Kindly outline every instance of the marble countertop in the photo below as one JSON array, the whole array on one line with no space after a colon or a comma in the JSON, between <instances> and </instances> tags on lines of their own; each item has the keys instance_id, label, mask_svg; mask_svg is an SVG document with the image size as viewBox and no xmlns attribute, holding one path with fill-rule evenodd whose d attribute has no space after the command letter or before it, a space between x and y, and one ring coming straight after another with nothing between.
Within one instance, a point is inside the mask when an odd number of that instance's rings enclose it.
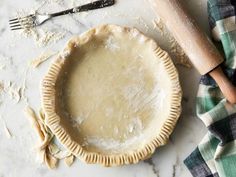
<instances>
[{"instance_id":1,"label":"marble countertop","mask_svg":"<svg viewBox=\"0 0 236 177\"><path fill-rule=\"evenodd\" d=\"M17 12L23 11L27 13L32 9L40 7L38 11L45 12L51 12L60 10L76 4L80 4L87 1L83 0L66 1L60 0L45 0L44 6L40 0L30 0L18 1L0 0L0 82L7 84L12 83L12 87L19 88L26 86L22 93L26 97L18 101L14 96L14 92L10 93L5 92L0 95L0 177L26 177L30 176L39 177L63 177L67 176L102 177L190 177L191 175L182 162L196 146L207 131L200 120L195 116L195 97L200 76L194 69L190 69L177 65L184 94L183 105L183 111L177 126L170 139L170 141L167 145L156 150L155 154L149 160L133 165L111 168L106 168L96 165L88 165L83 163L78 160L69 169L64 163L60 163L58 169L54 170L48 170L46 166L37 161L35 149L38 139L23 111L27 104L31 106L36 110L40 108L40 94L39 87L41 79L51 63L52 59L45 62L37 68L34 69L29 67L30 62L46 50L50 50L57 51L63 48L66 41L74 35L77 35L96 25L109 23L136 27L147 35L155 39L162 48L169 51L169 46L164 37L158 31L153 28L152 20L156 18L149 5L145 0L118 0L115 6L110 8L92 12L85 14L70 15L55 19L45 24L42 28L56 31L65 36L60 40L55 41L43 46L38 43L36 38L31 36L26 37L18 32L13 32L9 30L8 23L9 18L15 16ZM206 7L206 0L181 0L196 19L202 29L208 32L208 27ZM6 127L12 135L12 137L7 136Z\"/></svg>"}]
</instances>

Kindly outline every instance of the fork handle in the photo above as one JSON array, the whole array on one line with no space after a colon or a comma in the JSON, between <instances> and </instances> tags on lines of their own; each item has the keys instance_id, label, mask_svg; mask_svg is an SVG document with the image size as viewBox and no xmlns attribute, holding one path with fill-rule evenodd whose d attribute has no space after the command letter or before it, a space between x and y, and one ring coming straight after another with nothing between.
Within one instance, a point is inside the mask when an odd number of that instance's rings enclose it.
<instances>
[{"instance_id":1,"label":"fork handle","mask_svg":"<svg viewBox=\"0 0 236 177\"><path fill-rule=\"evenodd\" d=\"M83 5L73 8L59 12L51 14L50 16L53 17L69 14L80 12L81 12L97 9L103 8L114 5L114 0L99 0L94 2L93 2Z\"/></svg>"}]
</instances>

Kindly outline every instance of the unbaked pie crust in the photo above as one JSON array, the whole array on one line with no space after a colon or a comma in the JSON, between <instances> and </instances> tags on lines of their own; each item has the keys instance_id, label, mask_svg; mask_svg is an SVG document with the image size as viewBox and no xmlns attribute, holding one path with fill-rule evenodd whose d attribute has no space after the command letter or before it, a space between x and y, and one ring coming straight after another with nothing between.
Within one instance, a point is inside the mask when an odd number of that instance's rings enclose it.
<instances>
[{"instance_id":1,"label":"unbaked pie crust","mask_svg":"<svg viewBox=\"0 0 236 177\"><path fill-rule=\"evenodd\" d=\"M136 163L149 157L154 152L157 147L166 144L180 114L181 110L181 99L182 95L177 72L169 56L165 51L161 50L153 40L145 36L137 30L133 28L129 28L112 25L104 25L92 29L78 37L72 38L61 53L53 63L43 81L42 86L42 93L43 107L46 114L46 123L54 134L65 147L80 159L88 163L99 163L107 166L111 166Z\"/></svg>"}]
</instances>

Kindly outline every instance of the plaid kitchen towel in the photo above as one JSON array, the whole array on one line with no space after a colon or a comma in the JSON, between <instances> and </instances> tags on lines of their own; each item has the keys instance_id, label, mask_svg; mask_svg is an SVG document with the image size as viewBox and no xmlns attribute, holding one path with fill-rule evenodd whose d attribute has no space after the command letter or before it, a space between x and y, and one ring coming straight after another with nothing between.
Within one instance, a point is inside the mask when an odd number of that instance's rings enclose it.
<instances>
[{"instance_id":1,"label":"plaid kitchen towel","mask_svg":"<svg viewBox=\"0 0 236 177\"><path fill-rule=\"evenodd\" d=\"M219 88L213 79L208 75L206 75L201 78L197 99L197 115L204 123L208 127L208 132L198 146L184 162L191 172L194 177L236 177L236 105L229 104L223 96ZM210 26L215 38L221 41L225 56L225 61L222 66L227 76L230 78L234 85L236 85L236 8L236 0L208 0L208 9Z\"/></svg>"}]
</instances>

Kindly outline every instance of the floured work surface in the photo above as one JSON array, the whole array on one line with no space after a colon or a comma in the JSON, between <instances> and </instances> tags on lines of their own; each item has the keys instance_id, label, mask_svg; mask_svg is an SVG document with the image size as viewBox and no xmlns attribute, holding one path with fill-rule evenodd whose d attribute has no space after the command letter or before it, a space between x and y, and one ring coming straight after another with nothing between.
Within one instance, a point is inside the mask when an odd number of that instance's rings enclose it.
<instances>
[{"instance_id":1,"label":"floured work surface","mask_svg":"<svg viewBox=\"0 0 236 177\"><path fill-rule=\"evenodd\" d=\"M48 97L48 92L55 93L55 101L56 113L60 119L60 125L69 135L71 139L83 147L86 152L94 152L106 155L116 155L134 152L144 148L149 144L158 136L163 133L163 126L170 117L170 113L173 105L172 99L173 95L177 97L176 106L180 108L181 90L179 86L177 73L167 54L157 47L154 41L144 36L135 29L124 28L108 25L92 30L77 38L75 37L68 43L67 48L61 56L55 63L58 66L57 62L62 64L55 83L55 91L44 91L44 96ZM180 110L176 109L173 113L175 117L170 124L170 129L166 130L167 136L172 132L172 128L178 117ZM51 128L58 132L54 124ZM170 68L173 69L171 77L170 74ZM65 139L64 134L61 140Z\"/></svg>"}]
</instances>

